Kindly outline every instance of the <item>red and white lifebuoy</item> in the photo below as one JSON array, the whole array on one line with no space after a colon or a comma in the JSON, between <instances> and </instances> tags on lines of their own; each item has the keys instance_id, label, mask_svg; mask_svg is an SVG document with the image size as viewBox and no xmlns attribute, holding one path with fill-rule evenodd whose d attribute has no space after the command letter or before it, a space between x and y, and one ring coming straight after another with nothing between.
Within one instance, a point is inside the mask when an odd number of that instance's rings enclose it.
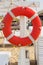
<instances>
[{"instance_id":1,"label":"red and white lifebuoy","mask_svg":"<svg viewBox=\"0 0 43 65\"><path fill-rule=\"evenodd\" d=\"M19 45L24 46L29 45L35 42L39 36L39 35L41 31L41 21L39 17L35 11L30 8L24 7L25 8L21 7L17 7L13 9L9 12L7 14L4 18L3 21L4 25L3 32L8 41L13 44L19 46ZM33 29L30 35L26 37L23 38L15 36L14 35L12 32L11 28L11 24L14 17L16 17L17 16L25 16L29 18L32 22L31 22L33 26Z\"/></svg>"}]
</instances>

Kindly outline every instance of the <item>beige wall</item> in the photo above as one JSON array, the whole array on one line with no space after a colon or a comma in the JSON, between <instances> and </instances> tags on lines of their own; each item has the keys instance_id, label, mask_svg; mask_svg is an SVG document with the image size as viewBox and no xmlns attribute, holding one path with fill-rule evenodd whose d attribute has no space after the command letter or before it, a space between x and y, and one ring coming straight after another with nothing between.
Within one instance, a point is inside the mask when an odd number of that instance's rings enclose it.
<instances>
[{"instance_id":1,"label":"beige wall","mask_svg":"<svg viewBox=\"0 0 43 65\"><path fill-rule=\"evenodd\" d=\"M5 47L7 48L0 48L0 51L10 51L11 53L11 55L10 62L15 63L13 62L18 62L19 53L20 51L20 47L7 47L9 48ZM29 54L30 60L34 60L35 59L34 56L34 47L32 45L31 47L27 47L28 51L29 49Z\"/></svg>"}]
</instances>

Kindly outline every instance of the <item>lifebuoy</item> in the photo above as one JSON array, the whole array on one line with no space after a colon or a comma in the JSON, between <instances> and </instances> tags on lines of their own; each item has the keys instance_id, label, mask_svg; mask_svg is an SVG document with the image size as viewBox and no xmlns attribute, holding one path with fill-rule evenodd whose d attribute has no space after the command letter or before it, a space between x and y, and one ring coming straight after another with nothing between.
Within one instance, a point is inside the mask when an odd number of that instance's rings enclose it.
<instances>
[{"instance_id":1,"label":"lifebuoy","mask_svg":"<svg viewBox=\"0 0 43 65\"><path fill-rule=\"evenodd\" d=\"M4 25L3 32L8 41L13 44L19 46L19 45L24 46L29 45L35 42L39 36L39 35L41 31L41 25L42 27L41 22L41 21L39 17L35 11L30 8L26 7L22 8L24 7L17 7L13 9L7 13L3 20ZM25 16L29 18L30 19L33 26L33 29L30 35L24 38L22 38L15 36L14 35L12 32L11 28L11 24L14 16Z\"/></svg>"}]
</instances>

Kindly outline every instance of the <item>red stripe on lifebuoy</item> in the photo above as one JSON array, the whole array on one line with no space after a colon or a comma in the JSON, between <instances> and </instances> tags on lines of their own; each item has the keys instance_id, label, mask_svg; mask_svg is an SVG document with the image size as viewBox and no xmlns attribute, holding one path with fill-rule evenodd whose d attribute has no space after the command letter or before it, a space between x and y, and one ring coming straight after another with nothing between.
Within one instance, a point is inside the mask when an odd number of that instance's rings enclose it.
<instances>
[{"instance_id":1,"label":"red stripe on lifebuoy","mask_svg":"<svg viewBox=\"0 0 43 65\"><path fill-rule=\"evenodd\" d=\"M35 16L36 12L30 8L24 7L25 8L21 7L17 7L11 10L12 14L8 13L7 14L4 18L3 21L4 25L3 32L5 36L8 40L9 42L13 44L18 46L19 45L24 46L32 44L35 39L36 40L38 38L41 31L41 25L42 27L41 22L41 21L38 15L36 15ZM33 22L31 22L33 26L33 29L30 35L32 35L30 36L34 39L33 41L28 37L22 38L15 36L13 36L11 28L11 24L14 16L25 16L33 20L31 21ZM33 15L36 17L31 18Z\"/></svg>"}]
</instances>

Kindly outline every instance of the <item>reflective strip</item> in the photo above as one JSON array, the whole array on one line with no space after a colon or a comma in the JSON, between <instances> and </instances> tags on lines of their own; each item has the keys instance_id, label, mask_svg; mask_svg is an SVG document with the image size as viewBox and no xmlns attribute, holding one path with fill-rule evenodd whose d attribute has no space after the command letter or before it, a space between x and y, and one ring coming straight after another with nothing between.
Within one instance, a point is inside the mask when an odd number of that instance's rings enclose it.
<instances>
[{"instance_id":1,"label":"reflective strip","mask_svg":"<svg viewBox=\"0 0 43 65\"><path fill-rule=\"evenodd\" d=\"M36 40L34 40L34 39L29 33L29 36L28 36L32 42L34 44Z\"/></svg>"},{"instance_id":2,"label":"reflective strip","mask_svg":"<svg viewBox=\"0 0 43 65\"><path fill-rule=\"evenodd\" d=\"M12 17L13 19L15 16L12 11L9 11L9 13Z\"/></svg>"},{"instance_id":3,"label":"reflective strip","mask_svg":"<svg viewBox=\"0 0 43 65\"><path fill-rule=\"evenodd\" d=\"M31 21L39 15L37 13L33 15L30 19Z\"/></svg>"},{"instance_id":4,"label":"reflective strip","mask_svg":"<svg viewBox=\"0 0 43 65\"><path fill-rule=\"evenodd\" d=\"M11 34L7 37L7 40L11 39L14 35L13 33Z\"/></svg>"}]
</instances>

